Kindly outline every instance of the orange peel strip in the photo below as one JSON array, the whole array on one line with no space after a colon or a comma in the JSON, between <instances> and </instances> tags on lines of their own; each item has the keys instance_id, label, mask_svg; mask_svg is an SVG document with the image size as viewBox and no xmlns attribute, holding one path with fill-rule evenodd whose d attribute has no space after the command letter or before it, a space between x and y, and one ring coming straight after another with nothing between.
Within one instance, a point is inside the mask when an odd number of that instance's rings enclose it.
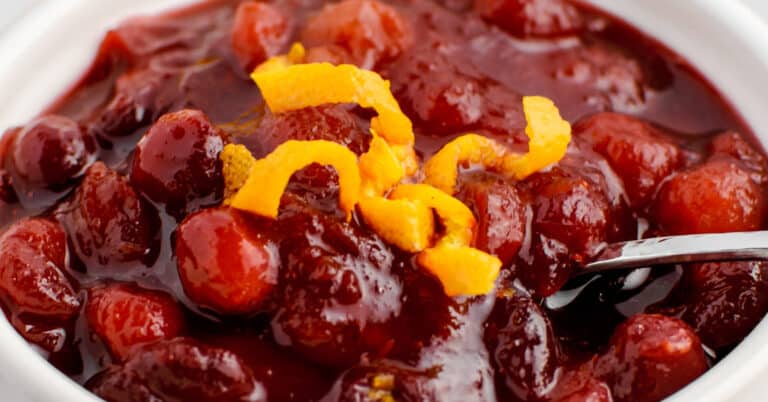
<instances>
[{"instance_id":1,"label":"orange peel strip","mask_svg":"<svg viewBox=\"0 0 768 402\"><path fill-rule=\"evenodd\" d=\"M361 69L352 65L334 65L327 63L312 63L283 66L272 64L269 68L259 67L252 73L251 77L259 87L266 102L272 112L278 113L332 103L354 103L366 108L373 108L379 114L371 120L371 129L391 144L404 145L412 145L414 141L412 123L402 111L390 90L390 84L375 72Z\"/></svg>"},{"instance_id":2,"label":"orange peel strip","mask_svg":"<svg viewBox=\"0 0 768 402\"><path fill-rule=\"evenodd\" d=\"M291 47L288 54L284 55L273 56L258 66L254 71L261 73L278 70L282 69L294 64L301 63L305 60L306 55L306 51L301 43L296 42Z\"/></svg>"},{"instance_id":3,"label":"orange peel strip","mask_svg":"<svg viewBox=\"0 0 768 402\"><path fill-rule=\"evenodd\" d=\"M434 216L431 208L418 201L406 200L393 200L381 197L373 197L360 200L359 208L365 222L385 241L412 254L421 251L430 246L435 229Z\"/></svg>"},{"instance_id":4,"label":"orange peel strip","mask_svg":"<svg viewBox=\"0 0 768 402\"><path fill-rule=\"evenodd\" d=\"M295 172L314 163L335 167L339 177L340 198L339 203L349 218L353 209L359 200L361 181L356 155L344 146L334 142L322 140L308 141L300 141L290 140L280 145L270 154L264 158L254 162L247 180L231 200L231 207L266 217L277 218L280 200L291 177Z\"/></svg>"},{"instance_id":5,"label":"orange peel strip","mask_svg":"<svg viewBox=\"0 0 768 402\"><path fill-rule=\"evenodd\" d=\"M223 168L222 172L225 184L224 193L224 205L229 205L235 195L243 186L246 182L256 160L245 146L233 144L227 144L222 151L219 157L222 162Z\"/></svg>"},{"instance_id":6,"label":"orange peel strip","mask_svg":"<svg viewBox=\"0 0 768 402\"><path fill-rule=\"evenodd\" d=\"M392 148L385 140L378 136L374 135L369 145L369 151L360 156L359 164L360 172L363 182L362 189L364 197L372 197L381 195L399 183L405 174L405 170L400 161L398 156Z\"/></svg>"},{"instance_id":7,"label":"orange peel strip","mask_svg":"<svg viewBox=\"0 0 768 402\"><path fill-rule=\"evenodd\" d=\"M441 148L424 166L425 182L449 194L453 194L456 185L459 165L467 163L481 164L488 168L495 168L507 153L506 148L489 138L472 133L458 137Z\"/></svg>"},{"instance_id":8,"label":"orange peel strip","mask_svg":"<svg viewBox=\"0 0 768 402\"><path fill-rule=\"evenodd\" d=\"M443 286L445 293L449 296L470 296L483 295L492 291L501 268L502 263L498 258L474 248L465 246L461 247L439 246L434 248L427 249L418 254L417 262L439 278Z\"/></svg>"}]
</instances>

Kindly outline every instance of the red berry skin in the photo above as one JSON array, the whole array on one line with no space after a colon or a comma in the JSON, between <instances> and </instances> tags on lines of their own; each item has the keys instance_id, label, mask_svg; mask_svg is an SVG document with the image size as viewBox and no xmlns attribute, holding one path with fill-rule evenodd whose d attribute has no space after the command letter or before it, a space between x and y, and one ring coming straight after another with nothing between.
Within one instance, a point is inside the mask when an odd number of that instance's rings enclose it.
<instances>
[{"instance_id":1,"label":"red berry skin","mask_svg":"<svg viewBox=\"0 0 768 402\"><path fill-rule=\"evenodd\" d=\"M595 373L611 387L613 396L617 402L651 402L660 401L683 387L708 370L708 363L699 338L688 325L678 319L654 314L640 314L631 318L617 328L610 342L608 350L600 356L596 364Z\"/></svg>"},{"instance_id":2,"label":"red berry skin","mask_svg":"<svg viewBox=\"0 0 768 402\"><path fill-rule=\"evenodd\" d=\"M27 218L10 225L0 237L0 295L6 307L13 313L63 320L71 319L79 310L80 303L74 288L64 273L66 265L66 241L64 232L57 223L41 218Z\"/></svg>"},{"instance_id":3,"label":"red berry skin","mask_svg":"<svg viewBox=\"0 0 768 402\"><path fill-rule=\"evenodd\" d=\"M666 137L662 131L648 123L631 116L608 112L597 114L581 120L573 127L574 135L590 144L593 150L605 157L613 169L622 180L631 205L636 209L643 209L648 203L663 180L677 169L683 162L682 152L678 146Z\"/></svg>"},{"instance_id":4,"label":"red berry skin","mask_svg":"<svg viewBox=\"0 0 768 402\"><path fill-rule=\"evenodd\" d=\"M132 185L150 200L157 204L164 204L167 212L179 220L203 206L216 204L221 200L223 189L222 164L218 157L224 145L222 137L203 113L195 110L183 110L163 115L142 138L137 145L133 161L130 179Z\"/></svg>"},{"instance_id":5,"label":"red berry skin","mask_svg":"<svg viewBox=\"0 0 768 402\"><path fill-rule=\"evenodd\" d=\"M137 401L198 402L218 402L222 401L243 402L267 402L264 386L255 380L251 371L238 356L226 349L214 348L186 338L177 338L169 341L163 341L137 348L123 365L113 365L87 382L86 387L100 397L109 402Z\"/></svg>"},{"instance_id":6,"label":"red berry skin","mask_svg":"<svg viewBox=\"0 0 768 402\"><path fill-rule=\"evenodd\" d=\"M137 345L156 342L160 340L173 338L180 334L184 322L183 313L179 305L173 297L163 292L143 289L134 285L120 284L113 284L105 286L89 289L89 297L85 307L86 316L90 327L106 345L114 357L121 361L128 358L133 347Z\"/></svg>"},{"instance_id":7,"label":"red berry skin","mask_svg":"<svg viewBox=\"0 0 768 402\"><path fill-rule=\"evenodd\" d=\"M271 4L253 1L247 1L240 4L237 9L231 34L231 45L245 72L250 73L256 66L264 61L269 57L276 55L287 43L289 32L289 20L281 11Z\"/></svg>"},{"instance_id":8,"label":"red berry skin","mask_svg":"<svg viewBox=\"0 0 768 402\"><path fill-rule=\"evenodd\" d=\"M60 209L59 219L68 232L78 258L89 268L95 269L115 266L138 261L150 266L153 261L158 244L157 234L159 227L159 218L154 207L142 199L131 186L127 179L111 170L101 162L97 162L88 171L84 179L71 200Z\"/></svg>"},{"instance_id":9,"label":"red berry skin","mask_svg":"<svg viewBox=\"0 0 768 402\"><path fill-rule=\"evenodd\" d=\"M739 133L732 131L726 131L714 137L709 145L707 149L712 159L727 156L737 159L747 168L752 172L751 176L754 181L762 186L768 183L768 161L764 155L760 152Z\"/></svg>"},{"instance_id":10,"label":"red berry skin","mask_svg":"<svg viewBox=\"0 0 768 402\"><path fill-rule=\"evenodd\" d=\"M246 222L244 217L234 210L227 208L216 208L201 211L190 216L179 225L176 243L176 253L178 261L178 269L185 292L190 299L200 306L225 315L244 315L256 313L263 309L277 282L278 269L280 264L276 249L266 236L252 229L251 222Z\"/></svg>"},{"instance_id":11,"label":"red berry skin","mask_svg":"<svg viewBox=\"0 0 768 402\"><path fill-rule=\"evenodd\" d=\"M309 46L322 46L335 45L345 50L356 64L370 68L396 58L409 48L413 41L410 23L394 8L378 0L344 0L340 2L326 5L321 11L308 22L302 34L302 41Z\"/></svg>"},{"instance_id":12,"label":"red berry skin","mask_svg":"<svg viewBox=\"0 0 768 402\"><path fill-rule=\"evenodd\" d=\"M676 234L717 233L739 231L751 231L760 229L765 221L766 213L766 200L762 190L752 179L749 171L742 167L741 163L730 158L716 158L708 161L703 164L679 173L666 181L660 190L653 207L655 221L665 233Z\"/></svg>"},{"instance_id":13,"label":"red berry skin","mask_svg":"<svg viewBox=\"0 0 768 402\"><path fill-rule=\"evenodd\" d=\"M18 198L13 187L13 180L11 174L6 168L6 162L10 151L10 147L19 131L20 131L20 128L12 128L3 133L0 139L0 207L2 203L11 204L18 202Z\"/></svg>"},{"instance_id":14,"label":"red berry skin","mask_svg":"<svg viewBox=\"0 0 768 402\"><path fill-rule=\"evenodd\" d=\"M583 23L582 18L576 7L563 0L476 0L474 9L484 18L515 36L523 38L545 38L560 37L578 33L582 29Z\"/></svg>"},{"instance_id":15,"label":"red berry skin","mask_svg":"<svg viewBox=\"0 0 768 402\"><path fill-rule=\"evenodd\" d=\"M47 115L33 120L18 132L10 148L9 160L5 162L11 173L16 193L26 207L36 208L47 207L52 203L49 196L51 192L58 193L63 192L73 185L76 178L83 174L85 170L96 159L96 145L92 137L84 133L78 123L66 117L54 115Z\"/></svg>"}]
</instances>

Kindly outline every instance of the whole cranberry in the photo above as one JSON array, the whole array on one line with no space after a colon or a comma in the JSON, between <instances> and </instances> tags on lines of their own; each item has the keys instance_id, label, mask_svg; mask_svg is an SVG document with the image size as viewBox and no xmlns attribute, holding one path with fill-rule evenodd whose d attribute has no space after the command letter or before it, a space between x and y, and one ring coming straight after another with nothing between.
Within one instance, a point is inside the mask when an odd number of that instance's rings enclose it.
<instances>
[{"instance_id":1,"label":"whole cranberry","mask_svg":"<svg viewBox=\"0 0 768 402\"><path fill-rule=\"evenodd\" d=\"M560 379L550 395L551 402L614 402L610 389L606 383L594 377L592 360L566 372Z\"/></svg>"},{"instance_id":2,"label":"whole cranberry","mask_svg":"<svg viewBox=\"0 0 768 402\"><path fill-rule=\"evenodd\" d=\"M581 30L583 23L581 15L576 7L563 0L476 0L475 5L476 11L484 18L500 27L515 36L523 38L533 37L544 38L567 36L574 34Z\"/></svg>"},{"instance_id":3,"label":"whole cranberry","mask_svg":"<svg viewBox=\"0 0 768 402\"><path fill-rule=\"evenodd\" d=\"M138 261L150 266L157 247L157 234L159 226L159 220L156 209L139 197L126 178L109 169L103 162L97 162L87 172L84 179L69 202L60 209L59 219L68 231L78 257L90 268L103 267Z\"/></svg>"},{"instance_id":4,"label":"whole cranberry","mask_svg":"<svg viewBox=\"0 0 768 402\"><path fill-rule=\"evenodd\" d=\"M249 73L260 63L280 52L287 42L289 33L289 27L288 18L276 7L271 4L253 1L247 1L240 4L237 8L231 34L231 43L234 51L245 71Z\"/></svg>"},{"instance_id":5,"label":"whole cranberry","mask_svg":"<svg viewBox=\"0 0 768 402\"><path fill-rule=\"evenodd\" d=\"M645 207L662 181L674 171L682 162L682 153L678 146L666 137L663 132L646 122L631 116L608 112L597 114L581 120L573 126L574 135L588 142L595 151L605 157L613 169L622 180L631 204L636 210Z\"/></svg>"},{"instance_id":6,"label":"whole cranberry","mask_svg":"<svg viewBox=\"0 0 768 402\"><path fill-rule=\"evenodd\" d=\"M13 187L13 182L11 174L6 168L6 162L10 151L10 147L14 140L16 135L22 129L18 128L13 128L8 130L0 136L0 202L3 202L7 204L12 204L17 202L18 198Z\"/></svg>"},{"instance_id":7,"label":"whole cranberry","mask_svg":"<svg viewBox=\"0 0 768 402\"><path fill-rule=\"evenodd\" d=\"M513 261L524 240L526 228L526 204L523 200L518 189L502 179L488 175L469 175L461 178L457 198L470 207L478 220L476 231L475 247L495 255L500 258L505 265Z\"/></svg>"},{"instance_id":8,"label":"whole cranberry","mask_svg":"<svg viewBox=\"0 0 768 402\"><path fill-rule=\"evenodd\" d=\"M653 207L655 221L666 233L677 234L714 233L757 230L762 227L766 214L766 201L761 188L750 178L750 173L741 166L740 162L727 158L717 158L685 171L679 173L664 183L660 190Z\"/></svg>"},{"instance_id":9,"label":"whole cranberry","mask_svg":"<svg viewBox=\"0 0 768 402\"><path fill-rule=\"evenodd\" d=\"M678 291L686 309L681 318L693 328L707 346L714 348L723 348L736 344L747 336L768 311L768 263L759 261L696 264L698 265L686 268L683 285Z\"/></svg>"},{"instance_id":10,"label":"whole cranberry","mask_svg":"<svg viewBox=\"0 0 768 402\"><path fill-rule=\"evenodd\" d=\"M707 149L711 158L717 158L721 156L730 156L740 161L746 167L753 172L752 177L755 182L761 185L768 183L768 161L764 155L753 145L749 143L745 137L738 133L733 131L726 131L714 137L709 145Z\"/></svg>"},{"instance_id":11,"label":"whole cranberry","mask_svg":"<svg viewBox=\"0 0 768 402\"><path fill-rule=\"evenodd\" d=\"M276 147L289 140L326 140L336 142L345 146L357 154L361 154L366 150L369 137L368 128L359 121L360 119L343 105L325 105L277 114L267 112L262 119L255 134L262 148L264 155L272 152Z\"/></svg>"},{"instance_id":12,"label":"whole cranberry","mask_svg":"<svg viewBox=\"0 0 768 402\"><path fill-rule=\"evenodd\" d=\"M162 341L139 348L121 365L113 365L87 382L86 387L100 397L110 402L131 401L159 401L178 402L189 401L212 402L224 401L243 402L267 402L264 386L255 380L251 371L236 354L224 349L210 347L189 339L177 338L169 341Z\"/></svg>"},{"instance_id":13,"label":"whole cranberry","mask_svg":"<svg viewBox=\"0 0 768 402\"><path fill-rule=\"evenodd\" d=\"M631 318L617 328L612 338L608 349L597 361L595 371L598 377L604 380L611 388L613 396L617 402L631 401L636 402L653 402L661 400L688 384L708 369L708 363L700 341L691 328L678 319L652 314L640 314Z\"/></svg>"},{"instance_id":14,"label":"whole cranberry","mask_svg":"<svg viewBox=\"0 0 768 402\"><path fill-rule=\"evenodd\" d=\"M163 292L143 289L134 285L120 284L111 285L93 288L89 290L89 298L85 307L86 316L91 329L98 335L107 346L111 353L119 360L124 360L128 358L133 347L137 345L151 343L176 337L180 332L183 325L183 313L180 307L173 297Z\"/></svg>"},{"instance_id":15,"label":"whole cranberry","mask_svg":"<svg viewBox=\"0 0 768 402\"><path fill-rule=\"evenodd\" d=\"M528 248L521 250L515 264L516 276L537 295L546 296L553 294L567 281L575 267L587 261L595 255L606 241L613 219L612 207L602 187L573 168L567 167L557 167L548 172L536 174L530 177L525 184L532 197L533 220L531 226L532 239Z\"/></svg>"},{"instance_id":16,"label":"whole cranberry","mask_svg":"<svg viewBox=\"0 0 768 402\"><path fill-rule=\"evenodd\" d=\"M302 34L302 41L310 46L323 45L337 45L349 52L356 63L369 68L396 58L410 46L413 40L409 22L394 8L377 0L344 0L338 3L328 4L315 16L308 22Z\"/></svg>"},{"instance_id":17,"label":"whole cranberry","mask_svg":"<svg viewBox=\"0 0 768 402\"><path fill-rule=\"evenodd\" d=\"M10 148L10 160L6 162L9 168L17 194L25 205L35 208L48 206L49 200L38 196L48 191L61 192L72 186L74 182L96 158L96 146L93 138L85 134L76 122L66 117L54 115L47 115L33 120L19 131Z\"/></svg>"},{"instance_id":18,"label":"whole cranberry","mask_svg":"<svg viewBox=\"0 0 768 402\"><path fill-rule=\"evenodd\" d=\"M273 334L280 345L288 345L309 359L318 363L338 367L348 367L358 362L363 352L375 356L386 354L392 346L392 330L401 306L402 286L392 272L396 262L392 251L381 239L354 223L347 223L343 217L330 216L310 208L290 204L281 216L278 229L286 235L280 250L283 263L280 273L279 308L272 323Z\"/></svg>"},{"instance_id":19,"label":"whole cranberry","mask_svg":"<svg viewBox=\"0 0 768 402\"><path fill-rule=\"evenodd\" d=\"M266 233L261 233L239 213L229 208L217 208L204 210L190 216L179 225L177 233L176 246L179 273L185 292L190 299L202 307L207 308L222 314L249 314L258 312L265 308L265 303L270 297L277 282L278 271L280 264L277 248Z\"/></svg>"},{"instance_id":20,"label":"whole cranberry","mask_svg":"<svg viewBox=\"0 0 768 402\"><path fill-rule=\"evenodd\" d=\"M76 292L64 272L66 265L66 241L64 232L57 223L41 218L27 218L13 224L0 235L0 295L6 307L14 313L64 320L71 318L78 312L80 305Z\"/></svg>"},{"instance_id":21,"label":"whole cranberry","mask_svg":"<svg viewBox=\"0 0 768 402\"><path fill-rule=\"evenodd\" d=\"M323 398L323 402L363 402L386 401L419 402L437 402L433 395L429 394L423 387L429 379L429 374L418 370L409 368L399 362L381 362L368 365L355 366L344 372L337 380L330 392Z\"/></svg>"},{"instance_id":22,"label":"whole cranberry","mask_svg":"<svg viewBox=\"0 0 768 402\"><path fill-rule=\"evenodd\" d=\"M183 110L162 116L141 139L136 148L130 178L131 184L153 202L165 205L166 211L179 220L187 214L196 210L201 206L214 204L220 201L223 191L222 164L218 157L224 146L224 140L202 112L193 110Z\"/></svg>"},{"instance_id":23,"label":"whole cranberry","mask_svg":"<svg viewBox=\"0 0 768 402\"><path fill-rule=\"evenodd\" d=\"M539 400L544 399L557 381L562 371L561 352L551 324L544 310L531 299L526 297L518 296L498 299L493 311L486 324L485 339L497 377L513 396L522 400Z\"/></svg>"}]
</instances>

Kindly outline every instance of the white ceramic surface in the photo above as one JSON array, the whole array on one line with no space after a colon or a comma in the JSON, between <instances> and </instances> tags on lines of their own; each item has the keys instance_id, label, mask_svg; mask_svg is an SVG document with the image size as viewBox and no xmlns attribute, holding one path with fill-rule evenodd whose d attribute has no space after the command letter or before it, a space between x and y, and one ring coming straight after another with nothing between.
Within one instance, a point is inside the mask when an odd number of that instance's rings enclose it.
<instances>
[{"instance_id":1,"label":"white ceramic surface","mask_svg":"<svg viewBox=\"0 0 768 402\"><path fill-rule=\"evenodd\" d=\"M768 84L768 27L745 7L735 0L591 0L596 4L622 17L676 50L699 69L736 107L764 144L768 145L768 115L766 111ZM190 1L182 0L60 0L46 2L0 38L0 128L22 123L37 113L73 82L89 63L105 30L126 16L160 10ZM698 402L761 401L768 399L768 339L768 320L764 320L746 340L726 358L697 381L669 399L673 402ZM97 400L50 366L21 339L5 320L0 320L0 385L0 400L45 402L93 401ZM765 8L765 0L749 0Z\"/></svg>"}]
</instances>

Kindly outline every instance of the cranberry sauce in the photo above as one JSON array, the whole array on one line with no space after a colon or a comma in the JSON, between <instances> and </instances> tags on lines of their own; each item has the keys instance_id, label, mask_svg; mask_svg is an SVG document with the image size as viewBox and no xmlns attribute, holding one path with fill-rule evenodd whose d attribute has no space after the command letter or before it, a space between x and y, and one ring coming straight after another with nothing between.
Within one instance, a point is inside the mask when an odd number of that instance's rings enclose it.
<instances>
[{"instance_id":1,"label":"cranberry sauce","mask_svg":"<svg viewBox=\"0 0 768 402\"><path fill-rule=\"evenodd\" d=\"M594 258L606 243L658 235L756 230L766 228L768 172L767 158L736 113L688 64L653 40L599 11L566 0L294 0L250 1L214 0L169 13L129 19L106 34L92 67L73 88L36 119L6 131L0 142L0 306L17 331L56 367L108 401L527 401L658 401L688 384L735 347L768 311L768 263L739 262L666 267L569 281L578 266ZM339 187L334 169L313 165L293 175L276 220L260 218L222 206L224 183L219 153L227 143L241 143L260 158L288 139L337 141L359 155L368 148L370 112L354 105L324 105L274 115L247 74L269 57L286 53L293 42L304 43L308 62L348 63L376 71L391 82L391 90L416 129L416 150L423 161L460 133L477 132L524 152L527 141L521 97L536 94L552 98L574 130L567 155L557 164L518 182L483 169L461 169L455 195L475 213L478 223L474 247L496 255L504 263L496 292L482 297L448 298L437 279L417 266L412 256L383 241L355 214L349 221L337 206Z\"/></svg>"}]
</instances>

